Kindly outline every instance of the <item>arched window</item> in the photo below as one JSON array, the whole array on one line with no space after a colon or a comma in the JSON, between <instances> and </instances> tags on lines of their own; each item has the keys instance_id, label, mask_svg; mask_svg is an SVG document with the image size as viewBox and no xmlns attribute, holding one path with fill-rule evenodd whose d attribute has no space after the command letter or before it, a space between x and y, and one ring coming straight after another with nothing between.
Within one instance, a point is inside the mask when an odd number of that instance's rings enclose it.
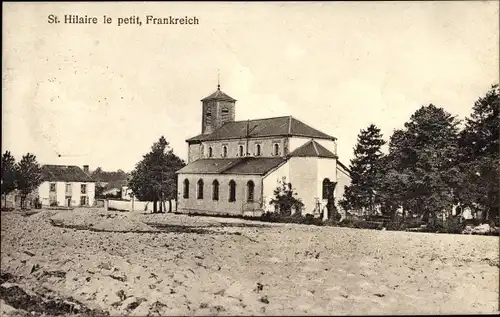
<instances>
[{"instance_id":1,"label":"arched window","mask_svg":"<svg viewBox=\"0 0 500 317\"><path fill-rule=\"evenodd\" d=\"M188 197L189 199L189 180L187 179L185 179L184 182L183 194L183 198L187 199Z\"/></svg>"},{"instance_id":2,"label":"arched window","mask_svg":"<svg viewBox=\"0 0 500 317\"><path fill-rule=\"evenodd\" d=\"M204 184L202 179L200 179L197 184L198 185L197 188L197 199L203 199L203 194Z\"/></svg>"},{"instance_id":3,"label":"arched window","mask_svg":"<svg viewBox=\"0 0 500 317\"><path fill-rule=\"evenodd\" d=\"M211 157L213 156L213 151L212 147L209 147L208 150L208 156Z\"/></svg>"},{"instance_id":4,"label":"arched window","mask_svg":"<svg viewBox=\"0 0 500 317\"><path fill-rule=\"evenodd\" d=\"M327 178L326 177L323 181L322 188L322 199L327 199L329 198L330 184L330 180Z\"/></svg>"},{"instance_id":5,"label":"arched window","mask_svg":"<svg viewBox=\"0 0 500 317\"><path fill-rule=\"evenodd\" d=\"M227 153L228 151L227 146L223 146L223 157L227 157Z\"/></svg>"},{"instance_id":6,"label":"arched window","mask_svg":"<svg viewBox=\"0 0 500 317\"><path fill-rule=\"evenodd\" d=\"M254 191L255 187L254 182L250 180L250 181L247 182L247 201L250 202L254 201Z\"/></svg>"},{"instance_id":7,"label":"arched window","mask_svg":"<svg viewBox=\"0 0 500 317\"><path fill-rule=\"evenodd\" d=\"M216 180L214 180L212 186L212 200L217 201L219 200L219 182Z\"/></svg>"},{"instance_id":8,"label":"arched window","mask_svg":"<svg viewBox=\"0 0 500 317\"><path fill-rule=\"evenodd\" d=\"M261 154L261 146L262 145L258 144L256 146L256 156L260 156Z\"/></svg>"},{"instance_id":9,"label":"arched window","mask_svg":"<svg viewBox=\"0 0 500 317\"><path fill-rule=\"evenodd\" d=\"M277 156L279 155L279 145L280 144L276 143L274 145L274 155Z\"/></svg>"},{"instance_id":10,"label":"arched window","mask_svg":"<svg viewBox=\"0 0 500 317\"><path fill-rule=\"evenodd\" d=\"M243 145L240 145L239 148L239 155L240 157L244 156L244 149Z\"/></svg>"},{"instance_id":11,"label":"arched window","mask_svg":"<svg viewBox=\"0 0 500 317\"><path fill-rule=\"evenodd\" d=\"M229 183L229 201L232 202L236 201L236 184L234 180L231 180Z\"/></svg>"}]
</instances>

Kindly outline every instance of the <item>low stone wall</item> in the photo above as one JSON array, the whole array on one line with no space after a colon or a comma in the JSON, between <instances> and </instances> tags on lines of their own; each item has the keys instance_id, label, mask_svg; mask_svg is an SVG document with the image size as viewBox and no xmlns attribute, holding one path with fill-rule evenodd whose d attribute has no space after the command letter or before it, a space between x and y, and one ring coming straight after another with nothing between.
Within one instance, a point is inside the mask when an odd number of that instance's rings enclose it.
<instances>
[{"instance_id":1,"label":"low stone wall","mask_svg":"<svg viewBox=\"0 0 500 317\"><path fill-rule=\"evenodd\" d=\"M125 211L132 211L153 212L153 202L138 201L136 200L132 201L120 200L113 200L109 199L107 204L107 208L110 209ZM176 201L171 199L172 212L176 212ZM166 207L166 211L168 212L169 206L168 202L169 201L165 202ZM158 202L158 211L160 206Z\"/></svg>"}]
</instances>

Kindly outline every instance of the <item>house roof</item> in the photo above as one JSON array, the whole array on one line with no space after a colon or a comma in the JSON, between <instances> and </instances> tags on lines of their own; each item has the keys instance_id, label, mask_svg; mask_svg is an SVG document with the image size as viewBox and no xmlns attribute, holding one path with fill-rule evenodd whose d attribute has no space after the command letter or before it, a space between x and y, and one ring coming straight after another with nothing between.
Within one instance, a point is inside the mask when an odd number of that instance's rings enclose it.
<instances>
[{"instance_id":1,"label":"house roof","mask_svg":"<svg viewBox=\"0 0 500 317\"><path fill-rule=\"evenodd\" d=\"M53 165L43 165L41 169L42 173L41 172L43 181L54 181L77 182L93 182L95 181L78 166Z\"/></svg>"},{"instance_id":2,"label":"house roof","mask_svg":"<svg viewBox=\"0 0 500 317\"><path fill-rule=\"evenodd\" d=\"M285 159L280 157L274 158L263 158L245 157L247 158L227 159L199 159L187 165L176 173L182 174L236 174L259 175L264 175L274 168L285 162Z\"/></svg>"},{"instance_id":3,"label":"house roof","mask_svg":"<svg viewBox=\"0 0 500 317\"><path fill-rule=\"evenodd\" d=\"M311 157L332 158L337 158L337 156L333 153L320 144L314 140L310 140L310 141L306 143L290 153L291 158L292 157Z\"/></svg>"},{"instance_id":4,"label":"house roof","mask_svg":"<svg viewBox=\"0 0 500 317\"><path fill-rule=\"evenodd\" d=\"M313 128L299 120L291 116L285 116L283 117L279 117L251 120L227 122L210 134L201 134L186 140L188 143L192 143L202 141L236 139L240 139L247 138L247 127L249 131L248 138L280 136L297 136L314 138L335 140L335 137L326 134Z\"/></svg>"},{"instance_id":5,"label":"house roof","mask_svg":"<svg viewBox=\"0 0 500 317\"><path fill-rule=\"evenodd\" d=\"M106 187L108 190L111 189L121 189L122 187L123 186L128 184L128 181L126 180L119 180L115 181L110 181L106 183Z\"/></svg>"},{"instance_id":6,"label":"house roof","mask_svg":"<svg viewBox=\"0 0 500 317\"><path fill-rule=\"evenodd\" d=\"M233 102L237 101L233 98L229 96L220 90L220 86L218 86L218 88L215 92L201 100L202 101L218 100L223 101L227 101Z\"/></svg>"}]
</instances>

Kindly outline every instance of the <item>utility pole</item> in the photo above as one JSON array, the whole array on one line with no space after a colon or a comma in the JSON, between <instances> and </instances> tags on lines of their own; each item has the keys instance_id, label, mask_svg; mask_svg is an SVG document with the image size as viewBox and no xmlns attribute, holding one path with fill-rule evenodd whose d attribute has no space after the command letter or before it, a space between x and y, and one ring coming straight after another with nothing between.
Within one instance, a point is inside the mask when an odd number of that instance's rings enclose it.
<instances>
[{"instance_id":1,"label":"utility pole","mask_svg":"<svg viewBox=\"0 0 500 317\"><path fill-rule=\"evenodd\" d=\"M246 146L245 148L246 156L249 156L250 153L249 152L248 145L249 147L249 120L247 120L246 133Z\"/></svg>"},{"instance_id":2,"label":"utility pole","mask_svg":"<svg viewBox=\"0 0 500 317\"><path fill-rule=\"evenodd\" d=\"M247 120L246 131L246 156L249 156L250 154L248 147L249 149L249 140L250 134L258 125L253 126L252 129L250 129L249 124L249 120Z\"/></svg>"}]
</instances>

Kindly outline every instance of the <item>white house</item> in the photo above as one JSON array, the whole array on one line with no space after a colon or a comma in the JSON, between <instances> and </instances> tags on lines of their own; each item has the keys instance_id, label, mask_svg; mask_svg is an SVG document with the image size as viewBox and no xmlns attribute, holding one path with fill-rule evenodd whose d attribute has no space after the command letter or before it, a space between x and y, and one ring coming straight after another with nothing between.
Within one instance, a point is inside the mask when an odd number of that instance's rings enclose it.
<instances>
[{"instance_id":1,"label":"white house","mask_svg":"<svg viewBox=\"0 0 500 317\"><path fill-rule=\"evenodd\" d=\"M84 165L83 169L77 166L51 165L42 165L42 176L43 182L38 189L38 195L43 206L64 206L68 207L83 206L93 206L95 198L95 181L89 176L88 165Z\"/></svg>"}]
</instances>

